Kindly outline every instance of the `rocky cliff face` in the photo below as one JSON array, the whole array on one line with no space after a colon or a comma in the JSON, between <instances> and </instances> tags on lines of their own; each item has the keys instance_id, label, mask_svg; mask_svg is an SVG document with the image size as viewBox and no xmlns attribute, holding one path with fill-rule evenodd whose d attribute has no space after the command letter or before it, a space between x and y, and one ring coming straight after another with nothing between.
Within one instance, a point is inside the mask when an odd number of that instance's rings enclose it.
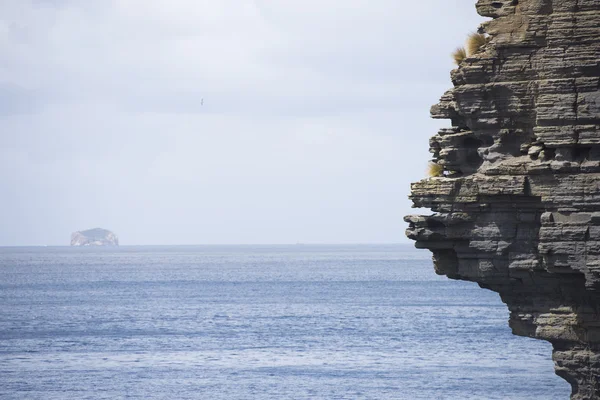
<instances>
[{"instance_id":1,"label":"rocky cliff face","mask_svg":"<svg viewBox=\"0 0 600 400\"><path fill-rule=\"evenodd\" d=\"M98 228L93 229L74 232L71 236L71 246L119 246L118 237L112 232L104 229Z\"/></svg>"},{"instance_id":2,"label":"rocky cliff face","mask_svg":"<svg viewBox=\"0 0 600 400\"><path fill-rule=\"evenodd\" d=\"M572 384L572 399L600 399L600 0L478 0L476 7L480 15L493 18L479 27L488 37L488 42L450 73L454 87L443 95L440 102L432 108L433 118L451 119L451 127L442 130L430 140L434 160L445 168L444 175L413 183L411 197L415 206L430 208L436 213L430 216L407 216L408 236L416 241L416 246L432 250L436 272L452 278L477 282L480 286L498 292L510 311L510 326L515 334L547 340L552 343L556 373Z\"/></svg>"}]
</instances>

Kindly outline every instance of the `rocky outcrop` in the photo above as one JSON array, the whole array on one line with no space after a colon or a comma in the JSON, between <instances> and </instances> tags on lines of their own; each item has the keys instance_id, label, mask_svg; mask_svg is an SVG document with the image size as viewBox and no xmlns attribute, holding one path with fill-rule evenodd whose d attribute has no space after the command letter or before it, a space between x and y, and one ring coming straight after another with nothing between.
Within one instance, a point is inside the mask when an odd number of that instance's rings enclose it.
<instances>
[{"instance_id":1,"label":"rocky outcrop","mask_svg":"<svg viewBox=\"0 0 600 400\"><path fill-rule=\"evenodd\" d=\"M436 272L452 278L477 282L480 286L498 292L510 311L510 326L515 334L546 340L552 343L556 373L572 384L572 399L600 399L600 0L478 0L476 7L480 15L492 18L478 29L489 37L487 43L450 73L454 87L443 95L439 104L432 107L433 118L451 119L451 127L441 130L430 141L434 161L444 167L444 176L429 178L413 184L410 197L416 207L430 208L436 213L429 216L407 216L408 236L416 241L416 247L432 250Z\"/></svg>"},{"instance_id":2,"label":"rocky outcrop","mask_svg":"<svg viewBox=\"0 0 600 400\"><path fill-rule=\"evenodd\" d=\"M79 231L72 233L71 238L71 246L119 246L118 237L114 233L105 229L99 228L95 228L89 230Z\"/></svg>"}]
</instances>

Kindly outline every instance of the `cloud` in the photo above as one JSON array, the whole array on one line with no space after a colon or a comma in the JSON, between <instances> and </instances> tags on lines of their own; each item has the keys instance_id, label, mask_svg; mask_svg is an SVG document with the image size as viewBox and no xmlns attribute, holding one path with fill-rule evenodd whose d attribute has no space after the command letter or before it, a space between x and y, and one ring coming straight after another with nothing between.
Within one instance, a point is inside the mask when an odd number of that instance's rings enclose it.
<instances>
[{"instance_id":1,"label":"cloud","mask_svg":"<svg viewBox=\"0 0 600 400\"><path fill-rule=\"evenodd\" d=\"M0 244L58 244L74 230L103 225L118 232L125 243L354 242L403 241L402 215L411 211L406 197L409 182L423 177L428 155L428 139L442 123L429 120L428 109L449 85L450 52L480 22L472 5L436 0L425 2L312 0L277 2L262 0L203 0L41 1L2 2L0 13L0 190L8 194L0 210L0 218L16 228L0 234Z\"/></svg>"},{"instance_id":2,"label":"cloud","mask_svg":"<svg viewBox=\"0 0 600 400\"><path fill-rule=\"evenodd\" d=\"M366 102L419 95L414 86L431 84L433 76L439 83L451 62L440 63L440 56L450 48L446 37L432 29L439 4L428 2L407 5L392 1L370 2L359 0L345 2L341 8L338 1L295 1L281 2L230 0L220 1L129 1L112 2L62 2L51 8L29 4L7 12L3 25L6 50L3 63L8 65L3 78L22 87L52 91L57 98L75 103L101 101L126 107L155 109L174 102L177 108L199 111L196 107L202 97L218 99L223 105L240 97L262 104L271 104L283 112L287 109L281 104L290 101L290 108L296 107L295 99L308 97L311 101L325 97L330 105L349 96L362 96ZM446 17L450 19L460 9L451 7Z\"/></svg>"},{"instance_id":3,"label":"cloud","mask_svg":"<svg viewBox=\"0 0 600 400\"><path fill-rule=\"evenodd\" d=\"M39 91L23 88L15 85L7 84L0 84L0 115L9 115L28 114L35 113L39 111L44 98L44 95Z\"/></svg>"}]
</instances>

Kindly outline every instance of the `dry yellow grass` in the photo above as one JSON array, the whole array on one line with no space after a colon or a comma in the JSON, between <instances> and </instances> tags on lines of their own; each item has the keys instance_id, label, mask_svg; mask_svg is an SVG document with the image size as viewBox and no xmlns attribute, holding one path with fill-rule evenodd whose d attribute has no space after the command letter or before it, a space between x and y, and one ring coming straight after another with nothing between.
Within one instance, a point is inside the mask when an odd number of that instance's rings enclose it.
<instances>
[{"instance_id":1,"label":"dry yellow grass","mask_svg":"<svg viewBox=\"0 0 600 400\"><path fill-rule=\"evenodd\" d=\"M456 65L460 65L460 63L468 56L464 47L459 47L452 53L452 57Z\"/></svg>"},{"instance_id":2,"label":"dry yellow grass","mask_svg":"<svg viewBox=\"0 0 600 400\"><path fill-rule=\"evenodd\" d=\"M467 37L466 48L468 56L471 56L481 51L481 47L487 43L487 39L485 35L477 33L473 33Z\"/></svg>"},{"instance_id":3,"label":"dry yellow grass","mask_svg":"<svg viewBox=\"0 0 600 400\"><path fill-rule=\"evenodd\" d=\"M433 177L438 177L443 175L444 168L443 165L439 164L435 162L431 161L432 162L429 162L427 170L428 176Z\"/></svg>"}]
</instances>

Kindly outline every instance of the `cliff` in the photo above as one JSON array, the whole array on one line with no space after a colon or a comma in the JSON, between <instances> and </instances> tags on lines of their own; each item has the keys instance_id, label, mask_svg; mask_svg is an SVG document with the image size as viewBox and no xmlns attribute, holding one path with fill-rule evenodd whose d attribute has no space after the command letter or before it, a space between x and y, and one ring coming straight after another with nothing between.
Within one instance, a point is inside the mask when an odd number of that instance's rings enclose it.
<instances>
[{"instance_id":1,"label":"cliff","mask_svg":"<svg viewBox=\"0 0 600 400\"><path fill-rule=\"evenodd\" d=\"M444 173L413 184L410 197L416 207L430 208L436 213L428 216L407 216L407 235L416 241L416 247L432 250L435 271L451 278L476 282L482 287L498 292L510 311L509 324L515 334L546 340L552 343L556 373L572 385L572 399L600 399L600 38L600 0L478 0L476 8L480 15L491 18L478 29L488 38L480 49L465 58L451 74L453 86L431 110L433 118L450 119L451 127L442 130L429 141L434 160Z\"/></svg>"},{"instance_id":2,"label":"cliff","mask_svg":"<svg viewBox=\"0 0 600 400\"><path fill-rule=\"evenodd\" d=\"M72 233L71 238L71 246L119 246L118 238L113 232L100 228L95 228L89 230L79 231Z\"/></svg>"}]
</instances>

